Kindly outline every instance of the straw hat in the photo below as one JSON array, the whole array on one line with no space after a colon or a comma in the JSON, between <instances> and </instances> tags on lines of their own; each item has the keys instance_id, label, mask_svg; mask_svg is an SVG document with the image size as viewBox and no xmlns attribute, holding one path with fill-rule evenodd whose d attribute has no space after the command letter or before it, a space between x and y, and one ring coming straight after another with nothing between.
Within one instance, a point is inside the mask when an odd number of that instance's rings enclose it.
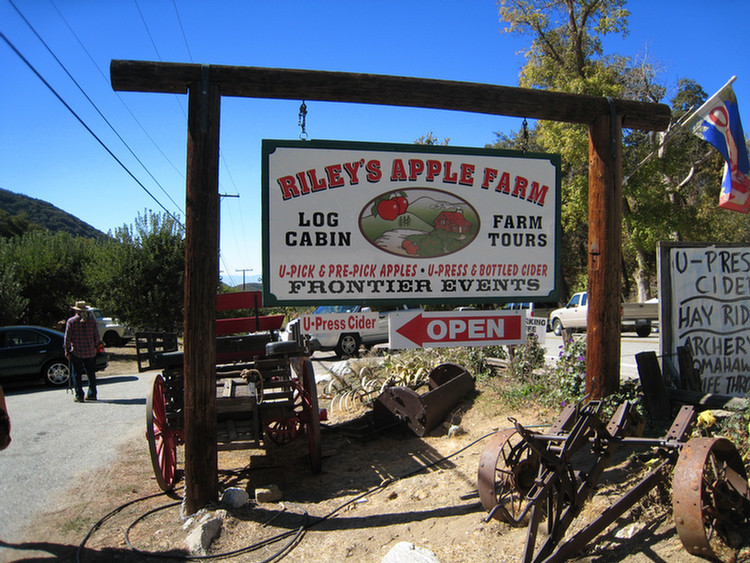
<instances>
[{"instance_id":1,"label":"straw hat","mask_svg":"<svg viewBox=\"0 0 750 563\"><path fill-rule=\"evenodd\" d=\"M76 311L86 311L87 309L87 305L85 301L76 301L74 305L71 308Z\"/></svg>"}]
</instances>

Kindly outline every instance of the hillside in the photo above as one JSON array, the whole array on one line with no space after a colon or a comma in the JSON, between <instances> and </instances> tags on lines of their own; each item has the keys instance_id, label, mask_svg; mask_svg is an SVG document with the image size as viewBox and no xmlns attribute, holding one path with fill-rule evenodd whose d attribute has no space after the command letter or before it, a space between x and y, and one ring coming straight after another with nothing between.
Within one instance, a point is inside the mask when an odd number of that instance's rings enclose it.
<instances>
[{"instance_id":1,"label":"hillside","mask_svg":"<svg viewBox=\"0 0 750 563\"><path fill-rule=\"evenodd\" d=\"M13 225L28 223L31 228L37 226L48 230L54 233L62 231L77 236L93 238L102 238L106 235L85 222L47 202L0 188L0 236L8 236L14 234ZM7 227L8 233L3 227Z\"/></svg>"}]
</instances>

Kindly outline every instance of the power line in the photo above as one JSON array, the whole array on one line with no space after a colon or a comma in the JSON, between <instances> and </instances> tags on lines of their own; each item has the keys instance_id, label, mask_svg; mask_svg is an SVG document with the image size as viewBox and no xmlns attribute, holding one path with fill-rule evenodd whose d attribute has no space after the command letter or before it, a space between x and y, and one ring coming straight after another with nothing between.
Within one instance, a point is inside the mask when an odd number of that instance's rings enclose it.
<instances>
[{"instance_id":1,"label":"power line","mask_svg":"<svg viewBox=\"0 0 750 563\"><path fill-rule=\"evenodd\" d=\"M119 92L115 91L115 94L123 106L153 145L156 149L164 158L171 167L184 179L184 171L178 168L165 153L152 137L127 104ZM57 12L60 18L69 30L87 56L109 87L110 84L109 78L101 68L78 35L55 4L54 0L50 0L51 4ZM176 203L166 191L162 188L165 194L184 215L184 210Z\"/></svg>"},{"instance_id":2,"label":"power line","mask_svg":"<svg viewBox=\"0 0 750 563\"><path fill-rule=\"evenodd\" d=\"M12 0L8 0L11 5L41 43L74 84L122 143L148 174L162 191L182 213L183 212L180 206L174 201L128 144L102 112L80 84L73 76L62 62L16 5Z\"/></svg>"},{"instance_id":3,"label":"power line","mask_svg":"<svg viewBox=\"0 0 750 563\"><path fill-rule=\"evenodd\" d=\"M180 17L178 8L175 0L172 0L173 5L177 19L188 54L191 63L193 62L193 58L190 50L186 34Z\"/></svg>"},{"instance_id":4,"label":"power line","mask_svg":"<svg viewBox=\"0 0 750 563\"><path fill-rule=\"evenodd\" d=\"M184 230L184 226L145 186L112 151L108 147L73 109L22 54L15 46L5 35L4 33L0 32L0 36L15 53L52 93L58 99L89 133L104 149L123 169L165 212L170 217Z\"/></svg>"}]
</instances>

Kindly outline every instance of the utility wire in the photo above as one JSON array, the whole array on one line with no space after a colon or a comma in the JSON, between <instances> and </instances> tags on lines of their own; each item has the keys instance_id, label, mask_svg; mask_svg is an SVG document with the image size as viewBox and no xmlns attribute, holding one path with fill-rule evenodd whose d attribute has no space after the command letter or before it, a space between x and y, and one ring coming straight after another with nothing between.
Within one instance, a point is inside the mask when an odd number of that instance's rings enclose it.
<instances>
[{"instance_id":1,"label":"utility wire","mask_svg":"<svg viewBox=\"0 0 750 563\"><path fill-rule=\"evenodd\" d=\"M62 69L104 121L151 178L176 207L180 212L184 213L180 206L175 202L132 149L129 145L116 129L111 122L107 119L99 108L86 92L79 82L75 79L71 73L37 31L12 0L8 1L17 13Z\"/></svg>"},{"instance_id":2,"label":"utility wire","mask_svg":"<svg viewBox=\"0 0 750 563\"><path fill-rule=\"evenodd\" d=\"M178 168L164 152L152 137L127 104L119 92L115 91L115 94L129 114L158 151L175 171L184 179L184 171ZM101 68L78 35L55 4L54 0L49 0L57 12L60 18L75 38L94 66L107 84L111 84L106 74ZM184 215L184 212L180 206L165 192L167 196Z\"/></svg>"},{"instance_id":3,"label":"utility wire","mask_svg":"<svg viewBox=\"0 0 750 563\"><path fill-rule=\"evenodd\" d=\"M165 212L172 219L184 230L184 226L145 186L96 134L50 84L46 80L5 35L4 33L0 32L0 36L6 43L27 66L42 82L91 135L104 149L123 169Z\"/></svg>"},{"instance_id":4,"label":"utility wire","mask_svg":"<svg viewBox=\"0 0 750 563\"><path fill-rule=\"evenodd\" d=\"M189 46L186 34L181 20L176 2L176 0L172 0L173 5L176 15L177 19L188 54L190 62L194 62Z\"/></svg>"},{"instance_id":5,"label":"utility wire","mask_svg":"<svg viewBox=\"0 0 750 563\"><path fill-rule=\"evenodd\" d=\"M158 57L161 62L162 58L157 47L153 37L148 26L142 11L141 10L139 5L138 0L134 0L137 10L140 16L147 34Z\"/></svg>"},{"instance_id":6,"label":"utility wire","mask_svg":"<svg viewBox=\"0 0 750 563\"><path fill-rule=\"evenodd\" d=\"M190 63L194 62L188 39L180 15L176 0L172 0L173 5L178 24L182 35ZM226 211L228 211L229 222L233 238L237 241L241 241L246 261L249 255L247 247L246 238L237 236L234 219L231 208ZM239 192L232 175L223 151L219 150L219 155L235 194L239 198ZM219 253L220 259L226 271L230 271L221 252ZM245 231L241 212L240 215L240 225L241 233ZM231 274L227 274L228 279L232 280L232 285L234 285L234 280ZM145 19L141 12L141 17L145 24ZM220 217L226 217L222 212Z\"/></svg>"}]
</instances>

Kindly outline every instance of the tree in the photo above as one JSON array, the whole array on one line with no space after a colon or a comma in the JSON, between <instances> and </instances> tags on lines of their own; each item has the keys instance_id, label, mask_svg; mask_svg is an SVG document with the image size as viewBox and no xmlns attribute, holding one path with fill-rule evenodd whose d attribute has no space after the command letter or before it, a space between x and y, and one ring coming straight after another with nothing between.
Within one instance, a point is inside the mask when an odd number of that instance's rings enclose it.
<instances>
[{"instance_id":1,"label":"tree","mask_svg":"<svg viewBox=\"0 0 750 563\"><path fill-rule=\"evenodd\" d=\"M139 214L132 226L125 225L114 232L114 241L100 246L92 279L100 305L135 327L181 332L183 319L185 251L184 236L177 220L167 215L144 211L143 215Z\"/></svg>"},{"instance_id":2,"label":"tree","mask_svg":"<svg viewBox=\"0 0 750 563\"><path fill-rule=\"evenodd\" d=\"M645 299L654 295L656 272L656 247L659 240L709 240L717 236L730 241L746 236L742 217L717 207L721 161L708 145L688 132L675 130L668 133L671 140L661 148L662 134L626 130L623 135L623 171L626 178L623 188L623 294ZM655 67L645 59L637 60L603 54L601 39L608 34L626 34L628 15L624 0L499 0L499 13L506 26L504 31L531 36L531 42L519 80L520 86L660 103L667 89L657 82ZM586 127L563 123L537 122L532 137L540 150L560 153L562 158L563 293L584 289L586 284L588 249L588 143ZM697 106L707 96L694 81L682 80L672 103L675 120ZM651 152L656 154L643 163ZM510 140L505 136L499 143Z\"/></svg>"},{"instance_id":3,"label":"tree","mask_svg":"<svg viewBox=\"0 0 750 563\"><path fill-rule=\"evenodd\" d=\"M506 25L503 31L531 37L531 43L525 54L526 62L519 75L519 86L591 95L619 97L624 89L619 75L625 65L623 58L604 57L600 38L611 33L626 34L628 11L624 8L625 0L499 0L499 17ZM585 126L564 123L539 121L528 136L538 150L559 153L562 158L562 265L562 289L564 294L586 288L588 224L588 133Z\"/></svg>"},{"instance_id":4,"label":"tree","mask_svg":"<svg viewBox=\"0 0 750 563\"><path fill-rule=\"evenodd\" d=\"M73 236L64 232L54 234L42 229L29 231L24 235L0 242L0 256L2 264L12 264L14 272L12 276L20 287L21 296L29 305L15 322L48 326L53 326L59 321L69 316L71 306L75 300L90 300L91 293L87 281L87 270L90 264L91 248L97 243L91 240ZM8 269L4 268L7 276Z\"/></svg>"},{"instance_id":5,"label":"tree","mask_svg":"<svg viewBox=\"0 0 750 563\"><path fill-rule=\"evenodd\" d=\"M17 324L24 316L29 303L29 299L23 297L21 284L18 282L16 272L16 265L12 262L0 259L0 325L8 325ZM0 258L4 258L1 251L0 250Z\"/></svg>"}]
</instances>

